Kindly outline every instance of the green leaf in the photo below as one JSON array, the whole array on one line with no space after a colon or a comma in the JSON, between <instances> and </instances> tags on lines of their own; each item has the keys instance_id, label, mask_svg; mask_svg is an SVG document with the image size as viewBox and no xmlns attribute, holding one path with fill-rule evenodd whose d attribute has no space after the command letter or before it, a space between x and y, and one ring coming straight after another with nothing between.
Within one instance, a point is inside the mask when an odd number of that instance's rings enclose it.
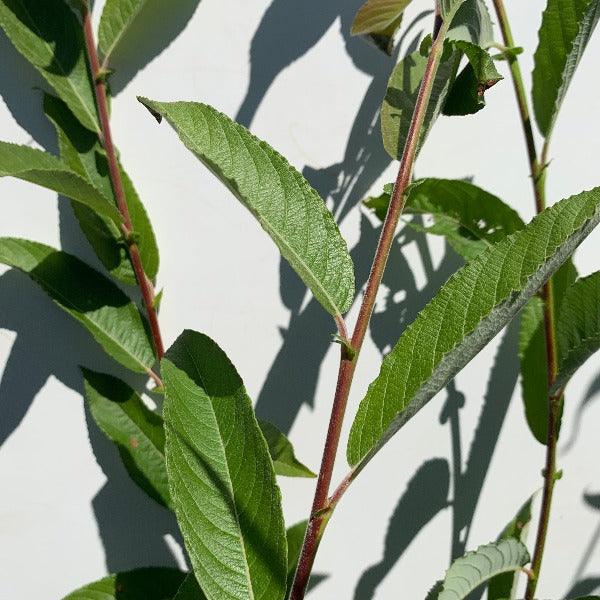
<instances>
[{"instance_id":1,"label":"green leaf","mask_svg":"<svg viewBox=\"0 0 600 600\"><path fill-rule=\"evenodd\" d=\"M596 272L588 276L580 279L567 288L557 314L557 321L556 332L559 362L557 380L551 392L555 392L564 387L575 372L581 366L600 348L600 272Z\"/></svg>"},{"instance_id":2,"label":"green leaf","mask_svg":"<svg viewBox=\"0 0 600 600\"><path fill-rule=\"evenodd\" d=\"M89 76L83 36L83 29L75 14L63 0L0 0L0 25L16 48L40 73L54 89L59 97L65 102L84 126L94 131L99 129L92 83Z\"/></svg>"},{"instance_id":3,"label":"green leaf","mask_svg":"<svg viewBox=\"0 0 600 600\"><path fill-rule=\"evenodd\" d=\"M412 0L367 0L357 12L351 27L351 35L378 34L386 34L395 23Z\"/></svg>"},{"instance_id":4,"label":"green leaf","mask_svg":"<svg viewBox=\"0 0 600 600\"><path fill-rule=\"evenodd\" d=\"M64 600L171 600L186 576L186 573L175 569L163 567L152 567L150 568L143 568L108 576L96 582L92 583L73 592L64 598Z\"/></svg>"},{"instance_id":5,"label":"green leaf","mask_svg":"<svg viewBox=\"0 0 600 600\"><path fill-rule=\"evenodd\" d=\"M83 325L108 354L126 367L134 371L147 373L155 361L154 353L146 322L135 305L130 300L115 284L72 255L59 251L40 243L14 238L0 238L0 262L23 271L45 291L55 303Z\"/></svg>"},{"instance_id":6,"label":"green leaf","mask_svg":"<svg viewBox=\"0 0 600 600\"><path fill-rule=\"evenodd\" d=\"M137 393L122 381L114 377L82 368L86 398L92 415L96 423L106 436L116 444L127 471L135 482L158 503L168 507L171 503L169 492L164 453L165 437L162 417L148 408Z\"/></svg>"},{"instance_id":7,"label":"green leaf","mask_svg":"<svg viewBox=\"0 0 600 600\"><path fill-rule=\"evenodd\" d=\"M448 40L455 41L460 40L473 43L482 48L489 48L494 42L494 34L493 25L487 5L485 0L466 0L460 7L452 21L451 26L446 36Z\"/></svg>"},{"instance_id":8,"label":"green leaf","mask_svg":"<svg viewBox=\"0 0 600 600\"><path fill-rule=\"evenodd\" d=\"M455 46L464 53L468 60L468 63L455 79L443 107L443 115L464 115L473 114L484 108L485 104L484 92L503 78L497 70L493 60L487 51L476 45L465 41L456 41Z\"/></svg>"},{"instance_id":9,"label":"green leaf","mask_svg":"<svg viewBox=\"0 0 600 600\"><path fill-rule=\"evenodd\" d=\"M347 247L331 214L317 193L300 174L279 154L267 144L259 140L247 130L210 106L189 102L162 103L140 98L141 102L155 114L166 118L186 145L233 193L250 211L277 245L281 253L311 290L318 301L334 316L348 311L354 298L354 276L353 265Z\"/></svg>"},{"instance_id":10,"label":"green leaf","mask_svg":"<svg viewBox=\"0 0 600 600\"><path fill-rule=\"evenodd\" d=\"M108 169L107 159L97 135L83 127L60 99L46 93L44 101L44 111L56 128L59 143L61 158L66 164L116 206ZM101 217L91 210L78 204L73 204L73 210L86 237L100 260L113 277L126 284L135 285L136 279L120 229L109 220ZM144 207L130 179L121 167L121 175L131 220L136 236L142 262L146 274L152 281L156 277L159 265L159 254L153 229Z\"/></svg>"},{"instance_id":11,"label":"green leaf","mask_svg":"<svg viewBox=\"0 0 600 600\"><path fill-rule=\"evenodd\" d=\"M548 0L539 32L539 43L534 56L533 84L532 91L534 112L539 129L546 138L550 136L558 113L576 69L600 16L600 0Z\"/></svg>"},{"instance_id":12,"label":"green leaf","mask_svg":"<svg viewBox=\"0 0 600 600\"><path fill-rule=\"evenodd\" d=\"M434 224L427 227L418 227L428 233L445 236L452 248L469 261L478 254L509 235L522 229L525 225L518 214L500 199L477 186L465 181L457 180L428 178L417 181L408 188L404 214L431 214L434 219ZM393 185L387 184L381 196L368 199L365 204L374 210L382 221L387 211Z\"/></svg>"},{"instance_id":13,"label":"green leaf","mask_svg":"<svg viewBox=\"0 0 600 600\"><path fill-rule=\"evenodd\" d=\"M543 301L540 297L536 296L529 301L522 312L519 336L519 351L522 394L527 422L534 437L542 444L546 444L547 438L548 408L548 380ZM577 279L577 272L572 261L568 259L552 278L553 282L554 311L555 317L559 314L563 298L567 289Z\"/></svg>"},{"instance_id":14,"label":"green leaf","mask_svg":"<svg viewBox=\"0 0 600 600\"><path fill-rule=\"evenodd\" d=\"M146 3L146 0L107 0L101 16L98 32L98 42L99 50L106 63Z\"/></svg>"},{"instance_id":15,"label":"green leaf","mask_svg":"<svg viewBox=\"0 0 600 600\"><path fill-rule=\"evenodd\" d=\"M532 516L532 506L533 500L536 494L533 494L520 508L516 515L507 525L499 537L498 541L510 539L514 539L524 544L526 543L529 526ZM516 596L519 573L506 572L493 577L488 584L488 600L513 600Z\"/></svg>"},{"instance_id":16,"label":"green leaf","mask_svg":"<svg viewBox=\"0 0 600 600\"><path fill-rule=\"evenodd\" d=\"M437 4L439 9L442 20L447 23L451 23L458 11L465 2L465 0L438 0Z\"/></svg>"},{"instance_id":17,"label":"green leaf","mask_svg":"<svg viewBox=\"0 0 600 600\"><path fill-rule=\"evenodd\" d=\"M494 543L481 546L475 551L468 553L456 560L447 571L444 580L429 593L426 600L462 600L478 587L493 577L503 573L518 571L531 560L526 547L514 537Z\"/></svg>"},{"instance_id":18,"label":"green leaf","mask_svg":"<svg viewBox=\"0 0 600 600\"><path fill-rule=\"evenodd\" d=\"M193 573L189 573L179 589L173 600L206 600L206 597L200 588L194 574Z\"/></svg>"},{"instance_id":19,"label":"green leaf","mask_svg":"<svg viewBox=\"0 0 600 600\"><path fill-rule=\"evenodd\" d=\"M390 77L386 94L381 109L381 127L384 146L392 158L400 160L403 153L413 114L428 59L430 36L418 50L408 55L396 65ZM433 124L439 115L446 98L460 59L460 52L455 49L452 43L445 42L443 54L434 81L430 100L426 111L424 123L419 136L419 148L422 146Z\"/></svg>"},{"instance_id":20,"label":"green leaf","mask_svg":"<svg viewBox=\"0 0 600 600\"><path fill-rule=\"evenodd\" d=\"M302 548L308 522L306 520L295 524L287 529L286 533L288 562L287 585L287 589L291 591L291 587Z\"/></svg>"},{"instance_id":21,"label":"green leaf","mask_svg":"<svg viewBox=\"0 0 600 600\"><path fill-rule=\"evenodd\" d=\"M559 202L534 219L526 228L511 235L480 254L450 278L437 295L419 314L413 323L407 327L394 348L384 359L379 376L370 386L360 406L351 430L347 453L350 464L364 466L397 430L413 416L467 364L511 319L571 254L600 221L600 187Z\"/></svg>"},{"instance_id":22,"label":"green leaf","mask_svg":"<svg viewBox=\"0 0 600 600\"><path fill-rule=\"evenodd\" d=\"M240 377L223 351L208 336L186 330L168 351L162 362L166 399L163 409L166 429L166 461L172 499L190 559L201 588L209 599L267 598L279 600L285 597L287 570L287 550L280 494L268 449L255 417L253 409Z\"/></svg>"},{"instance_id":23,"label":"green leaf","mask_svg":"<svg viewBox=\"0 0 600 600\"><path fill-rule=\"evenodd\" d=\"M317 475L296 459L293 447L287 437L272 424L264 421L258 421L262 433L267 443L275 471L277 475L293 477L306 477L313 478Z\"/></svg>"},{"instance_id":24,"label":"green leaf","mask_svg":"<svg viewBox=\"0 0 600 600\"><path fill-rule=\"evenodd\" d=\"M389 55L393 54L394 37L401 24L404 10L409 5L412 0L367 0L359 9L352 24L351 31L351 35L357 35L368 36L375 44L378 47Z\"/></svg>"},{"instance_id":25,"label":"green leaf","mask_svg":"<svg viewBox=\"0 0 600 600\"><path fill-rule=\"evenodd\" d=\"M11 176L45 187L80 203L109 219L118 226L123 221L118 211L103 194L86 181L59 159L51 154L29 147L0 141L0 177Z\"/></svg>"}]
</instances>

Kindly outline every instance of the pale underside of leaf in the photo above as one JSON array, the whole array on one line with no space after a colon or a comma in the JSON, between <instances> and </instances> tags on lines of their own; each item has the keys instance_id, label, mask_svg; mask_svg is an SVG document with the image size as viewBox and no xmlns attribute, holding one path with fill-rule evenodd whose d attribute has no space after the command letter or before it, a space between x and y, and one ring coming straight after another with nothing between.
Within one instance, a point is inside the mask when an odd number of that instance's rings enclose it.
<instances>
[{"instance_id":1,"label":"pale underside of leaf","mask_svg":"<svg viewBox=\"0 0 600 600\"><path fill-rule=\"evenodd\" d=\"M138 309L124 293L112 282L75 257L40 243L14 238L0 238L0 262L25 272L48 294L55 303L83 325L108 354L132 371L147 373L156 360L146 321Z\"/></svg>"},{"instance_id":2,"label":"pale underside of leaf","mask_svg":"<svg viewBox=\"0 0 600 600\"><path fill-rule=\"evenodd\" d=\"M479 255L454 275L405 331L394 348L384 359L379 376L371 385L360 406L351 430L348 448L348 461L362 468L388 440L464 367L518 312L527 301L560 266L600 221L600 188L559 202L537 217L524 229L513 234Z\"/></svg>"},{"instance_id":3,"label":"pale underside of leaf","mask_svg":"<svg viewBox=\"0 0 600 600\"><path fill-rule=\"evenodd\" d=\"M61 160L49 153L29 147L0 141L0 177L11 176L45 187L88 207L95 212L109 219L118 226L122 223L122 218L115 206L99 191L83 179L80 175L73 171Z\"/></svg>"},{"instance_id":4,"label":"pale underside of leaf","mask_svg":"<svg viewBox=\"0 0 600 600\"><path fill-rule=\"evenodd\" d=\"M239 376L223 352L210 338L187 330L178 339L168 352L162 363L166 392L164 411L166 434L166 461L172 499L191 561L200 586L209 600L281 600L285 596L287 551L280 496L267 446L254 415L253 409Z\"/></svg>"},{"instance_id":5,"label":"pale underside of leaf","mask_svg":"<svg viewBox=\"0 0 600 600\"><path fill-rule=\"evenodd\" d=\"M465 0L438 0L437 3L440 11L440 15L445 22L451 23L457 12L465 2Z\"/></svg>"},{"instance_id":6,"label":"pale underside of leaf","mask_svg":"<svg viewBox=\"0 0 600 600\"><path fill-rule=\"evenodd\" d=\"M98 33L98 41L99 49L105 61L110 57L127 32L146 3L146 0L107 0L101 16Z\"/></svg>"},{"instance_id":7,"label":"pale underside of leaf","mask_svg":"<svg viewBox=\"0 0 600 600\"><path fill-rule=\"evenodd\" d=\"M296 169L266 143L259 140L243 127L208 105L189 102L162 103L140 98L141 102L156 114L164 116L177 132L184 143L234 194L250 211L277 245L282 255L296 271L326 310L335 316L346 312L354 300L354 269L347 247L331 214L320 197Z\"/></svg>"},{"instance_id":8,"label":"pale underside of leaf","mask_svg":"<svg viewBox=\"0 0 600 600\"><path fill-rule=\"evenodd\" d=\"M427 600L463 600L475 589L493 577L503 573L520 570L530 559L527 549L521 542L513 538L509 538L492 544L481 546L475 551L466 554L455 561L448 570L443 581L427 595Z\"/></svg>"},{"instance_id":9,"label":"pale underside of leaf","mask_svg":"<svg viewBox=\"0 0 600 600\"><path fill-rule=\"evenodd\" d=\"M385 34L390 27L399 17L412 0L367 0L359 9L352 24L351 31L351 35L362 35L371 33L380 34Z\"/></svg>"},{"instance_id":10,"label":"pale underside of leaf","mask_svg":"<svg viewBox=\"0 0 600 600\"><path fill-rule=\"evenodd\" d=\"M541 133L546 137L550 136L558 113L580 60L600 17L600 0L549 0L544 12L539 34L539 42L534 57L533 86L532 90L534 113Z\"/></svg>"},{"instance_id":11,"label":"pale underside of leaf","mask_svg":"<svg viewBox=\"0 0 600 600\"><path fill-rule=\"evenodd\" d=\"M84 50L83 30L75 14L64 0L0 0L0 24L15 47L40 73L72 110L83 125L94 132L99 130L92 83L88 71L87 61Z\"/></svg>"}]
</instances>

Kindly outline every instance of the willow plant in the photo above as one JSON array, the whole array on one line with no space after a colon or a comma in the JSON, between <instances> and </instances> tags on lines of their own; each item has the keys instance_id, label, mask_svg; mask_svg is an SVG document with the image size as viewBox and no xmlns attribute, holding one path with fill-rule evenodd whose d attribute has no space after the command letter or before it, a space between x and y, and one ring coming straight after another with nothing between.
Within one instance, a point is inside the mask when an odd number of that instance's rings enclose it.
<instances>
[{"instance_id":1,"label":"willow plant","mask_svg":"<svg viewBox=\"0 0 600 600\"><path fill-rule=\"evenodd\" d=\"M522 392L526 417L533 435L546 447L540 515L531 556L524 533L533 511L530 497L497 539L458 558L429 592L427 600L459 600L485 585L490 600L515 599L522 577L526 600L533 600L540 577L557 471L556 449L566 386L574 373L600 346L600 271L580 278L572 260L573 253L600 221L600 188L582 192L546 207L545 181L553 129L573 76L600 15L599 0L548 0L535 51L531 110L518 61L523 49L515 44L503 0L432 0L431 34L393 68L381 109L382 144L399 166L396 180L355 210L372 211L381 221L380 236L364 291L357 296L352 258L332 214L309 182L272 147L211 106L193 101L166 102L140 97L140 109L169 124L184 144L249 210L331 319L333 338L340 346L339 368L321 464L317 476L296 458L290 441L273 425L257 419L240 375L216 341L199 332L185 330L165 353L158 314L160 295L154 293L160 258L150 220L121 162L113 140L109 110L111 58L145 4L144 0L106 0L96 33L88 0L0 0L0 24L18 51L37 69L49 86L41 108L56 130L60 156L26 146L0 142L0 175L16 177L53 190L70 203L85 236L102 265L102 273L66 252L26 239L0 238L0 262L26 273L61 308L78 321L106 353L125 368L147 376L149 387L137 390L113 376L82 367L86 401L96 424L117 446L130 476L154 500L175 513L184 540L191 572L152 567L114 574L69 594L69 600L100 598L160 600L300 600L305 597L320 542L339 502L382 447L519 313ZM528 224L500 199L470 182L457 179L413 179L413 168L420 149L439 115L471 115L484 108L486 92L502 79L501 70L512 80L525 139L537 216ZM465 261L403 332L382 363L354 418L346 448L349 471L341 481L331 485L349 394L401 215L408 216L403 225L443 237ZM351 30L391 55L408 0L368 0L358 11ZM306 521L285 529L277 476L316 477L315 493ZM151 409L141 396L165 397L160 411ZM352 328L344 316L355 302L360 306ZM431 215L428 228L409 215ZM537 148L534 120L544 144ZM499 31L492 24L493 7Z\"/></svg>"}]
</instances>

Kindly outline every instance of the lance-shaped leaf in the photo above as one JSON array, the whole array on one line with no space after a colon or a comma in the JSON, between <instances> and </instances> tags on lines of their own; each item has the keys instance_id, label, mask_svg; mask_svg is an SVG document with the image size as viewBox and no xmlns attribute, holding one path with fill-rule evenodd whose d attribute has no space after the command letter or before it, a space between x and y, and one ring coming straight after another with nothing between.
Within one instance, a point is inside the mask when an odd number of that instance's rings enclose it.
<instances>
[{"instance_id":1,"label":"lance-shaped leaf","mask_svg":"<svg viewBox=\"0 0 600 600\"><path fill-rule=\"evenodd\" d=\"M526 228L511 235L480 254L448 280L436 296L407 328L392 351L384 358L379 376L375 379L361 403L350 433L348 456L350 464L364 466L397 430L413 416L439 391L500 331L571 254L600 221L600 187L559 202L534 219Z\"/></svg>"},{"instance_id":2,"label":"lance-shaped leaf","mask_svg":"<svg viewBox=\"0 0 600 600\"><path fill-rule=\"evenodd\" d=\"M272 424L264 421L259 421L259 426L264 437L267 442L275 471L277 475L295 477L315 477L317 475L295 458L294 448L288 438Z\"/></svg>"},{"instance_id":3,"label":"lance-shaped leaf","mask_svg":"<svg viewBox=\"0 0 600 600\"><path fill-rule=\"evenodd\" d=\"M409 5L412 0L367 0L359 9L352 24L351 31L351 35L357 35L368 36L375 44L378 47L391 56L393 50L393 44L394 36L400 26L405 8Z\"/></svg>"},{"instance_id":4,"label":"lance-shaped leaf","mask_svg":"<svg viewBox=\"0 0 600 600\"><path fill-rule=\"evenodd\" d=\"M444 104L443 115L463 115L474 114L485 107L485 92L503 78L497 70L493 60L486 50L472 43L464 41L456 41L455 46L464 53L468 60L467 64L455 79Z\"/></svg>"},{"instance_id":5,"label":"lance-shaped leaf","mask_svg":"<svg viewBox=\"0 0 600 600\"><path fill-rule=\"evenodd\" d=\"M452 248L467 260L474 258L479 253L513 233L522 229L525 225L518 213L497 197L477 186L466 181L428 178L417 181L407 189L404 214L428 214L433 216L434 222L432 226L422 227L411 223L411 226L429 233L445 236ZM384 188L384 193L379 196L367 199L365 205L373 209L382 221L385 216L389 203L393 185L388 183Z\"/></svg>"},{"instance_id":6,"label":"lance-shaped leaf","mask_svg":"<svg viewBox=\"0 0 600 600\"><path fill-rule=\"evenodd\" d=\"M114 377L82 368L84 380L85 394L90 411L96 423L106 436L116 444L126 469L134 481L149 495L161 505L170 506L170 499L164 453L165 437L162 417L148 408L137 393L123 381Z\"/></svg>"},{"instance_id":7,"label":"lance-shaped leaf","mask_svg":"<svg viewBox=\"0 0 600 600\"><path fill-rule=\"evenodd\" d=\"M476 551L470 552L455 561L447 571L445 577L428 595L426 600L463 600L475 589L493 577L503 573L518 571L531 560L526 547L519 541L513 538L497 542L479 547Z\"/></svg>"},{"instance_id":8,"label":"lance-shaped leaf","mask_svg":"<svg viewBox=\"0 0 600 600\"><path fill-rule=\"evenodd\" d=\"M280 495L267 445L256 420L252 406L239 375L223 351L208 336L186 330L168 351L161 365L167 394L163 410L166 427L166 461L172 499L189 556L200 586L209 600L221 600L247 598L281 600L285 596L287 571L287 550Z\"/></svg>"},{"instance_id":9,"label":"lance-shaped leaf","mask_svg":"<svg viewBox=\"0 0 600 600\"><path fill-rule=\"evenodd\" d=\"M53 155L43 151L29 147L0 141L0 177L11 176L39 185L54 191L88 207L97 213L102 215L118 225L123 221L117 209L104 195L75 172L65 163Z\"/></svg>"},{"instance_id":10,"label":"lance-shaped leaf","mask_svg":"<svg viewBox=\"0 0 600 600\"><path fill-rule=\"evenodd\" d=\"M254 136L245 128L208 105L190 102L163 103L140 98L141 102L155 114L166 118L184 143L234 194L249 210L277 245L281 253L311 290L318 301L334 316L347 312L354 298L354 276L353 265L347 247L331 214L318 194L287 160L265 143Z\"/></svg>"},{"instance_id":11,"label":"lance-shaped leaf","mask_svg":"<svg viewBox=\"0 0 600 600\"><path fill-rule=\"evenodd\" d=\"M109 174L106 156L96 134L83 127L68 108L59 98L46 94L44 101L45 113L55 126L57 132L61 158L68 166L116 206ZM109 220L79 204L73 204L73 210L86 237L100 260L113 277L127 284L136 285L136 279L120 229ZM121 167L121 175L126 199L145 274L152 280L157 276L159 263L159 254L152 226L145 209L130 179Z\"/></svg>"},{"instance_id":12,"label":"lance-shaped leaf","mask_svg":"<svg viewBox=\"0 0 600 600\"><path fill-rule=\"evenodd\" d=\"M578 280L566 289L558 314L556 332L559 360L557 381L551 391L555 392L566 385L569 380L579 367L585 363L600 347L600 272L596 272Z\"/></svg>"},{"instance_id":13,"label":"lance-shaped leaf","mask_svg":"<svg viewBox=\"0 0 600 600\"><path fill-rule=\"evenodd\" d=\"M104 6L100 21L98 32L98 42L99 50L105 61L107 61L123 38L143 8L147 0L107 0Z\"/></svg>"},{"instance_id":14,"label":"lance-shaped leaf","mask_svg":"<svg viewBox=\"0 0 600 600\"><path fill-rule=\"evenodd\" d=\"M87 62L84 50L83 29L74 12L64 0L0 0L0 25L17 50L33 65L54 89L59 97L63 99L84 126L94 131L99 130L92 84L88 72Z\"/></svg>"},{"instance_id":15,"label":"lance-shaped leaf","mask_svg":"<svg viewBox=\"0 0 600 600\"><path fill-rule=\"evenodd\" d=\"M533 86L532 91L534 112L539 129L546 138L550 136L555 120L577 67L600 16L600 0L549 0L543 15L542 22L539 32L539 43L534 56Z\"/></svg>"},{"instance_id":16,"label":"lance-shaped leaf","mask_svg":"<svg viewBox=\"0 0 600 600\"><path fill-rule=\"evenodd\" d=\"M507 525L499 537L498 541L512 539L517 540L524 544L526 543L529 526L532 516L532 504L536 494L534 493L520 508L516 515ZM495 576L489 580L488 587L488 600L513 600L516 596L519 573L507 572Z\"/></svg>"},{"instance_id":17,"label":"lance-shaped leaf","mask_svg":"<svg viewBox=\"0 0 600 600\"><path fill-rule=\"evenodd\" d=\"M64 598L64 600L171 600L186 577L186 573L175 569L163 567L154 567L150 568L142 568L127 572L110 575L100 580L85 586L73 592Z\"/></svg>"},{"instance_id":18,"label":"lance-shaped leaf","mask_svg":"<svg viewBox=\"0 0 600 600\"><path fill-rule=\"evenodd\" d=\"M386 94L381 109L381 127L384 147L393 159L401 159L428 59L430 37L421 44L419 49L407 56L396 65L390 77ZM439 115L446 98L460 59L460 53L451 42L446 42L433 84L431 95L427 108L423 125L419 135L419 148L423 144L433 124Z\"/></svg>"},{"instance_id":19,"label":"lance-shaped leaf","mask_svg":"<svg viewBox=\"0 0 600 600\"><path fill-rule=\"evenodd\" d=\"M544 308L542 299L537 296L530 300L522 311L519 335L519 350L522 396L525 410L526 420L533 435L541 444L546 444L547 438L548 408L548 385L547 356L544 321ZM553 277L553 294L555 319L560 312L565 293L577 278L577 271L570 258L562 266Z\"/></svg>"},{"instance_id":20,"label":"lance-shaped leaf","mask_svg":"<svg viewBox=\"0 0 600 600\"><path fill-rule=\"evenodd\" d=\"M23 271L45 291L55 303L83 325L108 354L126 367L137 372L148 372L155 361L154 353L146 322L133 302L112 282L74 256L37 242L14 238L0 238L0 262Z\"/></svg>"}]
</instances>

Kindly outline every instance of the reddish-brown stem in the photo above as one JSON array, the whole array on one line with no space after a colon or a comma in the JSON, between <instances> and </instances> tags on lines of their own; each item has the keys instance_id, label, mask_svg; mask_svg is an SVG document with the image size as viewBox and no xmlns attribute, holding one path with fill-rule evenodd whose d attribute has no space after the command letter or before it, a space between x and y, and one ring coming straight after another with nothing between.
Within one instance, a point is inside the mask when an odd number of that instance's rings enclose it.
<instances>
[{"instance_id":1,"label":"reddish-brown stem","mask_svg":"<svg viewBox=\"0 0 600 600\"><path fill-rule=\"evenodd\" d=\"M556 476L556 449L558 437L558 424L562 403L562 391L558 394L548 396L548 408L546 454L542 503L532 563L531 574L528 581L525 596L525 600L533 600L537 588L549 523L553 493ZM546 208L545 189L545 176L548 148L548 139L544 142L541 158L538 158L528 104L519 64L516 56L512 55L509 59L509 64L526 143L537 214ZM551 278L543 287L542 294L544 305L544 326L548 380L548 390L553 387L557 373L557 352L554 309L553 283ZM513 48L515 45L503 0L493 0L506 47Z\"/></svg>"},{"instance_id":2,"label":"reddish-brown stem","mask_svg":"<svg viewBox=\"0 0 600 600\"><path fill-rule=\"evenodd\" d=\"M105 79L101 69L97 52L90 9L87 2L82 2L82 17L86 50L92 77L94 81L94 89L100 128L99 136L106 153L110 179L118 209L123 219L122 232L127 245L129 255L146 311L156 355L159 361L164 354L164 348L156 311L154 304L155 295L153 285L144 270L138 246L134 239L134 232L123 187L120 169L112 137L108 107Z\"/></svg>"},{"instance_id":3,"label":"reddish-brown stem","mask_svg":"<svg viewBox=\"0 0 600 600\"><path fill-rule=\"evenodd\" d=\"M329 425L309 521L289 600L303 600L320 540L328 520L335 505L352 480L351 476L347 477L338 490L338 496L329 500L328 495L344 417L357 359L365 337L394 237L400 215L404 207L406 189L410 182L420 136L435 77L441 56L447 28L442 22L432 46L415 106L399 169L367 284L350 344L352 353L350 357L346 348L342 347L338 377Z\"/></svg>"}]
</instances>

